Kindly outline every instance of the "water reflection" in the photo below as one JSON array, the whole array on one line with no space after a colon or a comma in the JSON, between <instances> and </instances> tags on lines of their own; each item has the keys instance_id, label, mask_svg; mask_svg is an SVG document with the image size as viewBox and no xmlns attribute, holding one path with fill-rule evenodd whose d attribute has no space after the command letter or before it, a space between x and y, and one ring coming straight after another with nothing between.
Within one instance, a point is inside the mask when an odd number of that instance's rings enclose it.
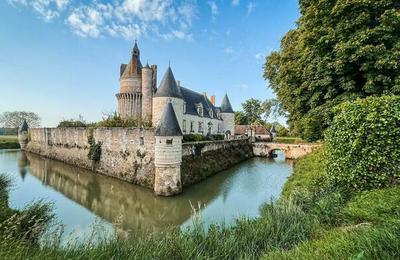
<instances>
[{"instance_id":1,"label":"water reflection","mask_svg":"<svg viewBox=\"0 0 400 260\"><path fill-rule=\"evenodd\" d=\"M231 223L239 216L257 216L261 205L272 197L278 197L280 193L284 182L291 172L290 162L284 160L281 156L273 160L258 158L251 159L224 172L218 174L198 184L186 189L183 194L171 198L157 197L149 190L105 176L35 155L18 151L0 151L0 173L18 174L20 176L16 190L11 193L10 201L17 207L30 199L39 198L45 198L54 201L59 219L73 230L87 229L88 222L93 221L93 217L99 217L112 225L118 233L139 235L162 230L169 226L186 226L191 225L192 215L192 206L201 205L200 215L205 224L216 223Z\"/></svg>"}]
</instances>

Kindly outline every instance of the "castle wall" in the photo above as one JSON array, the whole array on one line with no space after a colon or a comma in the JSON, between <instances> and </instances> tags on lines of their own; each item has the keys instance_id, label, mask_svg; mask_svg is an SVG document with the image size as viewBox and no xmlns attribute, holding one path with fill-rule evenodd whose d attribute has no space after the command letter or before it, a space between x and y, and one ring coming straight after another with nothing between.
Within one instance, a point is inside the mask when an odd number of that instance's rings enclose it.
<instances>
[{"instance_id":1,"label":"castle wall","mask_svg":"<svg viewBox=\"0 0 400 260\"><path fill-rule=\"evenodd\" d=\"M235 132L234 134L235 130L234 113L221 113L221 116L223 120L224 133L230 130L231 136L234 136Z\"/></svg>"},{"instance_id":2,"label":"castle wall","mask_svg":"<svg viewBox=\"0 0 400 260\"><path fill-rule=\"evenodd\" d=\"M36 129L30 129L30 140L26 148L27 151L87 169L132 183L152 189L154 185L154 148L155 142L154 133L154 129L148 129L142 130L138 128L99 128L94 130L93 136L96 143L101 143L101 156L99 162L94 162L88 158L89 148L88 137L89 131L85 128L38 128Z\"/></svg>"},{"instance_id":3,"label":"castle wall","mask_svg":"<svg viewBox=\"0 0 400 260\"><path fill-rule=\"evenodd\" d=\"M184 105L183 100L179 98L169 97L156 97L154 98L153 99L153 105L152 122L154 127L156 127L159 123L161 117L166 105L170 99L173 106L179 125L182 130L183 107Z\"/></svg>"},{"instance_id":4,"label":"castle wall","mask_svg":"<svg viewBox=\"0 0 400 260\"><path fill-rule=\"evenodd\" d=\"M211 134L223 134L223 121L221 120L216 119L212 119L204 117L194 116L196 115L183 114L182 125L182 130L183 134L200 134L207 135L208 127L208 123L212 123L212 129ZM198 130L199 122L203 122L203 131L201 134ZM192 133L190 128L191 126L191 122L195 123L194 124L194 130ZM187 121L186 122L186 127L184 130L183 125L183 120ZM218 125L220 125L220 127L218 130ZM220 130L219 132L217 131Z\"/></svg>"},{"instance_id":5,"label":"castle wall","mask_svg":"<svg viewBox=\"0 0 400 260\"><path fill-rule=\"evenodd\" d=\"M182 156L181 172L182 184L184 187L201 181L212 175L229 168L243 161L253 157L253 151L251 143L246 139L242 140L228 140L204 142L200 142L184 143L182 147Z\"/></svg>"}]
</instances>

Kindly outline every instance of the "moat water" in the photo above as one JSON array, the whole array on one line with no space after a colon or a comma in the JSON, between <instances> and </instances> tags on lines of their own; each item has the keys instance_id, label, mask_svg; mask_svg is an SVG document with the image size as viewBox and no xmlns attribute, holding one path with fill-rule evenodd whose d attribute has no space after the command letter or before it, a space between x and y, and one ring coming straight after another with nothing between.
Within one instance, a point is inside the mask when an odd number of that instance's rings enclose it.
<instances>
[{"instance_id":1,"label":"moat water","mask_svg":"<svg viewBox=\"0 0 400 260\"><path fill-rule=\"evenodd\" d=\"M30 202L40 200L48 201L53 203L58 222L64 226L63 240L87 237L93 234L93 230L101 229L103 234L110 234L114 232L121 236L138 236L152 232L162 231L171 226L190 227L195 219L200 218L203 225L207 226L214 223L230 225L239 217L258 217L262 204L278 199L285 182L292 172L292 162L288 161L280 153L276 159L258 158L253 158L223 172L217 174L200 183L184 189L183 194L168 198L155 196L150 190L59 162L16 150L0 150L0 174L7 174L13 179L13 186L10 193L10 206L14 208L22 208Z\"/></svg>"}]
</instances>

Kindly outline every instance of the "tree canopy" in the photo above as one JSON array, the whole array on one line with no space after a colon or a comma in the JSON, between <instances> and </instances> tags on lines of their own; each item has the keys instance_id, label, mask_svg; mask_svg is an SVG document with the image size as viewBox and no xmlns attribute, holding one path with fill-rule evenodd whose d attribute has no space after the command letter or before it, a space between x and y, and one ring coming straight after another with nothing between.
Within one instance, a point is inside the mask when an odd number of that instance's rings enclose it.
<instances>
[{"instance_id":1,"label":"tree canopy","mask_svg":"<svg viewBox=\"0 0 400 260\"><path fill-rule=\"evenodd\" d=\"M7 128L18 128L22 123L24 119L26 120L29 127L39 127L41 122L41 118L37 114L33 112L21 111L14 111L12 112L5 112L1 114L0 115L0 125Z\"/></svg>"},{"instance_id":2,"label":"tree canopy","mask_svg":"<svg viewBox=\"0 0 400 260\"><path fill-rule=\"evenodd\" d=\"M270 86L276 94L284 110L288 111L288 122L291 128L309 140L314 140L322 138L323 131L329 126L332 119L332 108L343 101L353 100L359 97L382 95L400 95L400 0L300 0L300 6L301 16L297 24L297 28L288 32L281 41L281 51L274 52L267 58L264 68L264 78L269 80Z\"/></svg>"}]
</instances>

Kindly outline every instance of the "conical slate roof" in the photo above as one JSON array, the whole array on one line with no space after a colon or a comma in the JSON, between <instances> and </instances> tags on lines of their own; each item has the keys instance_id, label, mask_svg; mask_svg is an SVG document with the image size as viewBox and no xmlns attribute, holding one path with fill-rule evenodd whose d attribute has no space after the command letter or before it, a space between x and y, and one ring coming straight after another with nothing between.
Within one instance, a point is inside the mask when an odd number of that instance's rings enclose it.
<instances>
[{"instance_id":1,"label":"conical slate roof","mask_svg":"<svg viewBox=\"0 0 400 260\"><path fill-rule=\"evenodd\" d=\"M227 95L226 93L225 95L222 102L220 109L221 109L221 113L234 113L233 109L232 108L231 104Z\"/></svg>"},{"instance_id":2,"label":"conical slate roof","mask_svg":"<svg viewBox=\"0 0 400 260\"><path fill-rule=\"evenodd\" d=\"M20 125L19 130L20 132L24 131L28 131L28 127L29 128L27 123L25 119L24 119L23 123Z\"/></svg>"},{"instance_id":3,"label":"conical slate roof","mask_svg":"<svg viewBox=\"0 0 400 260\"><path fill-rule=\"evenodd\" d=\"M183 135L181 130L175 113L172 105L171 102L168 102L164 109L163 113L161 117L160 122L156 129L155 136L181 136Z\"/></svg>"},{"instance_id":4,"label":"conical slate roof","mask_svg":"<svg viewBox=\"0 0 400 260\"><path fill-rule=\"evenodd\" d=\"M276 133L275 125L272 125L271 129L270 130L271 133Z\"/></svg>"},{"instance_id":5,"label":"conical slate roof","mask_svg":"<svg viewBox=\"0 0 400 260\"><path fill-rule=\"evenodd\" d=\"M169 66L165 74L155 95L155 97L171 97L182 98L182 95L180 90L176 83L174 76L170 67Z\"/></svg>"}]
</instances>

